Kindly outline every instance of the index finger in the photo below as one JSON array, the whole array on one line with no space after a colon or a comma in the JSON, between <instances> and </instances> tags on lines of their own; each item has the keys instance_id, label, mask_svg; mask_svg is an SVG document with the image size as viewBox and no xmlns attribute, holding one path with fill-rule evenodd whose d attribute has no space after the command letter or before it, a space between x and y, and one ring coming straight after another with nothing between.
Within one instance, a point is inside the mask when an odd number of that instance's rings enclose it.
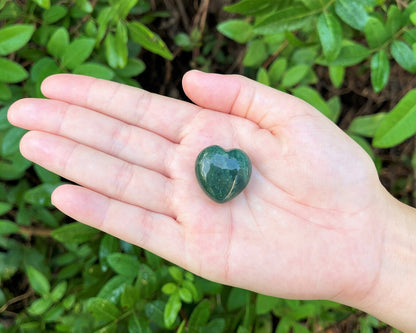
<instances>
[{"instance_id":1,"label":"index finger","mask_svg":"<svg viewBox=\"0 0 416 333\"><path fill-rule=\"evenodd\" d=\"M185 127L194 117L200 108L192 104L167 97L151 93L141 89L113 82L81 75L67 74L58 74L46 78L42 84L42 92L47 97L88 108L120 120L129 124L137 126L162 136L173 142L179 142Z\"/></svg>"}]
</instances>

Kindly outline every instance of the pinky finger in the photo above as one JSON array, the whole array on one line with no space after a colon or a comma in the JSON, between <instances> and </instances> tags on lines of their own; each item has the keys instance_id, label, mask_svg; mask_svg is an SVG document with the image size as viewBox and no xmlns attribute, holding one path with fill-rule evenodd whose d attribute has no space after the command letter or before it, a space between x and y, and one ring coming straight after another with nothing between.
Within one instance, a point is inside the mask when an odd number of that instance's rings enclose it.
<instances>
[{"instance_id":1,"label":"pinky finger","mask_svg":"<svg viewBox=\"0 0 416 333\"><path fill-rule=\"evenodd\" d=\"M179 265L183 265L181 258L183 242L182 226L170 217L149 211L142 208L112 199L93 191L77 185L63 185L54 190L52 197L52 203L62 212L76 220L103 231L123 240L141 247Z\"/></svg>"}]
</instances>

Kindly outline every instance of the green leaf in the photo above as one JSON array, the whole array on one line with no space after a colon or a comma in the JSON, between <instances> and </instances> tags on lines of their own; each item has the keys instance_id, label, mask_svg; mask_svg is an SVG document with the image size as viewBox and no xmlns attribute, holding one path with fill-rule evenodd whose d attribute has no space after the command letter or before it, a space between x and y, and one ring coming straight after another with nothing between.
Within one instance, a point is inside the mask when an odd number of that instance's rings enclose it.
<instances>
[{"instance_id":1,"label":"green leaf","mask_svg":"<svg viewBox=\"0 0 416 333\"><path fill-rule=\"evenodd\" d=\"M384 88L388 81L390 72L390 65L389 60L387 54L384 50L381 50L372 56L371 63L371 81L375 92L380 92Z\"/></svg>"},{"instance_id":2,"label":"green leaf","mask_svg":"<svg viewBox=\"0 0 416 333\"><path fill-rule=\"evenodd\" d=\"M88 62L77 66L73 71L74 74L78 74L90 76L97 78L108 80L112 80L114 76L114 72L109 68L103 65L98 63Z\"/></svg>"},{"instance_id":3,"label":"green leaf","mask_svg":"<svg viewBox=\"0 0 416 333\"><path fill-rule=\"evenodd\" d=\"M212 320L204 327L203 328L203 332L206 333L211 333L224 332L226 324L225 319L223 318L216 318Z\"/></svg>"},{"instance_id":4,"label":"green leaf","mask_svg":"<svg viewBox=\"0 0 416 333\"><path fill-rule=\"evenodd\" d=\"M176 284L171 282L168 282L162 286L162 292L168 295L170 295L177 291L178 288Z\"/></svg>"},{"instance_id":5,"label":"green leaf","mask_svg":"<svg viewBox=\"0 0 416 333\"><path fill-rule=\"evenodd\" d=\"M286 31L292 31L303 27L308 24L316 12L303 6L293 5L282 9L275 12L261 20L256 23L254 27L254 33L261 34L273 34Z\"/></svg>"},{"instance_id":6,"label":"green leaf","mask_svg":"<svg viewBox=\"0 0 416 333\"><path fill-rule=\"evenodd\" d=\"M101 298L105 299L115 304L118 302L121 296L124 292L126 287L132 283L134 277L130 277L121 275L116 275L106 282L99 292L97 296Z\"/></svg>"},{"instance_id":7,"label":"green leaf","mask_svg":"<svg viewBox=\"0 0 416 333\"><path fill-rule=\"evenodd\" d=\"M29 306L30 307L26 310L33 316L38 316L44 314L51 306L53 302L52 301L50 298L41 298L36 300Z\"/></svg>"},{"instance_id":8,"label":"green leaf","mask_svg":"<svg viewBox=\"0 0 416 333\"><path fill-rule=\"evenodd\" d=\"M112 253L107 256L107 261L109 265L116 273L129 277L137 277L140 266L140 263L136 257L132 255L121 253Z\"/></svg>"},{"instance_id":9,"label":"green leaf","mask_svg":"<svg viewBox=\"0 0 416 333\"><path fill-rule=\"evenodd\" d=\"M273 7L274 2L267 0L243 0L239 2L225 7L223 8L229 12L237 13L245 15L256 15L269 12Z\"/></svg>"},{"instance_id":10,"label":"green leaf","mask_svg":"<svg viewBox=\"0 0 416 333\"><path fill-rule=\"evenodd\" d=\"M2 235L16 233L19 231L19 227L16 223L6 220L4 220L0 219L0 235Z\"/></svg>"},{"instance_id":11,"label":"green leaf","mask_svg":"<svg viewBox=\"0 0 416 333\"><path fill-rule=\"evenodd\" d=\"M126 285L120 297L120 305L121 305L123 309L130 309L134 307L138 302L140 298L140 291L137 287L129 285Z\"/></svg>"},{"instance_id":12,"label":"green leaf","mask_svg":"<svg viewBox=\"0 0 416 333\"><path fill-rule=\"evenodd\" d=\"M59 228L52 231L51 236L56 240L63 243L73 243L78 244L86 242L99 233L98 230L84 224L79 223L75 222L63 226Z\"/></svg>"},{"instance_id":13,"label":"green leaf","mask_svg":"<svg viewBox=\"0 0 416 333\"><path fill-rule=\"evenodd\" d=\"M3 58L0 57L0 69L1 67L0 76L0 82L11 83L16 83L20 82L24 80L28 77L28 72L19 64L10 60Z\"/></svg>"},{"instance_id":14,"label":"green leaf","mask_svg":"<svg viewBox=\"0 0 416 333\"><path fill-rule=\"evenodd\" d=\"M6 302L6 297L2 289L0 289L0 307L2 307Z\"/></svg>"},{"instance_id":15,"label":"green leaf","mask_svg":"<svg viewBox=\"0 0 416 333\"><path fill-rule=\"evenodd\" d=\"M151 321L163 326L164 320L164 314L165 304L162 300L157 299L156 300L146 303L145 308L145 313L147 317Z\"/></svg>"},{"instance_id":16,"label":"green leaf","mask_svg":"<svg viewBox=\"0 0 416 333\"><path fill-rule=\"evenodd\" d=\"M128 323L128 332L131 333L151 333L151 331L149 325L145 319L146 318L140 317L134 312L130 317Z\"/></svg>"},{"instance_id":17,"label":"green leaf","mask_svg":"<svg viewBox=\"0 0 416 333\"><path fill-rule=\"evenodd\" d=\"M24 198L25 202L29 203L33 205L36 205L48 207L52 207L51 200L51 195L57 186L57 184L43 184L36 186L25 192Z\"/></svg>"},{"instance_id":18,"label":"green leaf","mask_svg":"<svg viewBox=\"0 0 416 333\"><path fill-rule=\"evenodd\" d=\"M406 25L406 19L404 15L402 15L402 11L395 5L390 5L387 12L387 16L386 27L385 27L389 34L392 35L396 33L402 26Z\"/></svg>"},{"instance_id":19,"label":"green leaf","mask_svg":"<svg viewBox=\"0 0 416 333\"><path fill-rule=\"evenodd\" d=\"M56 74L60 72L60 70L55 60L49 57L45 57L40 59L33 64L31 68L31 80L40 85L43 80L47 77L51 75Z\"/></svg>"},{"instance_id":20,"label":"green leaf","mask_svg":"<svg viewBox=\"0 0 416 333\"><path fill-rule=\"evenodd\" d=\"M369 17L367 21L367 23L364 29L365 36L368 44L372 49L377 48L379 47L388 40L391 36L387 31L383 23L377 18L373 17Z\"/></svg>"},{"instance_id":21,"label":"green leaf","mask_svg":"<svg viewBox=\"0 0 416 333\"><path fill-rule=\"evenodd\" d=\"M329 61L334 60L338 55L341 49L342 39L342 29L341 25L338 20L333 14L327 12L323 12L319 17L317 24L317 28L323 51L325 58Z\"/></svg>"},{"instance_id":22,"label":"green leaf","mask_svg":"<svg viewBox=\"0 0 416 333\"><path fill-rule=\"evenodd\" d=\"M191 303L193 299L193 297L191 291L188 289L183 287L179 289L178 292L181 300L186 303Z\"/></svg>"},{"instance_id":23,"label":"green leaf","mask_svg":"<svg viewBox=\"0 0 416 333\"><path fill-rule=\"evenodd\" d=\"M256 80L260 83L264 84L265 85L270 85L270 80L267 71L262 67L261 66L257 72L257 75Z\"/></svg>"},{"instance_id":24,"label":"green leaf","mask_svg":"<svg viewBox=\"0 0 416 333\"><path fill-rule=\"evenodd\" d=\"M57 302L62 299L67 289L67 281L62 281L52 290L51 294L51 298L53 302Z\"/></svg>"},{"instance_id":25,"label":"green leaf","mask_svg":"<svg viewBox=\"0 0 416 333\"><path fill-rule=\"evenodd\" d=\"M163 41L157 34L153 32L144 25L138 21L129 22L127 26L130 33L132 40L139 44L144 48L169 60L173 60L173 56Z\"/></svg>"},{"instance_id":26,"label":"green leaf","mask_svg":"<svg viewBox=\"0 0 416 333\"><path fill-rule=\"evenodd\" d=\"M0 202L0 216L5 214L9 212L12 209L13 205L7 202Z\"/></svg>"},{"instance_id":27,"label":"green leaf","mask_svg":"<svg viewBox=\"0 0 416 333\"><path fill-rule=\"evenodd\" d=\"M33 163L27 160L18 152L10 156L6 156L8 157L0 161L0 179L7 180L12 180L21 178L26 169L28 169Z\"/></svg>"},{"instance_id":28,"label":"green leaf","mask_svg":"<svg viewBox=\"0 0 416 333\"><path fill-rule=\"evenodd\" d=\"M244 57L243 62L244 66L251 67L257 67L259 66L267 59L268 55L265 43L263 41L259 40L254 40L254 41L248 44L248 47Z\"/></svg>"},{"instance_id":29,"label":"green leaf","mask_svg":"<svg viewBox=\"0 0 416 333\"><path fill-rule=\"evenodd\" d=\"M107 256L111 253L117 252L119 249L119 240L116 238L108 234L106 234L102 237L99 248L99 253L98 253L101 265L101 267L103 271L107 271L108 268L107 263Z\"/></svg>"},{"instance_id":30,"label":"green leaf","mask_svg":"<svg viewBox=\"0 0 416 333\"><path fill-rule=\"evenodd\" d=\"M392 42L391 47L391 53L393 57L400 66L406 70L412 73L416 73L416 59L415 55L413 51L406 43L401 41L396 40Z\"/></svg>"},{"instance_id":31,"label":"green leaf","mask_svg":"<svg viewBox=\"0 0 416 333\"><path fill-rule=\"evenodd\" d=\"M292 93L297 97L302 99L313 106L330 119L334 121L334 115L331 109L330 109L325 101L316 90L307 86L302 86L292 89Z\"/></svg>"},{"instance_id":32,"label":"green leaf","mask_svg":"<svg viewBox=\"0 0 416 333\"><path fill-rule=\"evenodd\" d=\"M45 23L51 24L56 22L65 17L68 12L68 8L64 6L58 5L54 5L47 10L43 12L42 17Z\"/></svg>"},{"instance_id":33,"label":"green leaf","mask_svg":"<svg viewBox=\"0 0 416 333\"><path fill-rule=\"evenodd\" d=\"M271 82L271 84L275 84L280 81L281 78L287 67L287 59L285 58L277 58L271 65L269 69L269 78Z\"/></svg>"},{"instance_id":34,"label":"green leaf","mask_svg":"<svg viewBox=\"0 0 416 333\"><path fill-rule=\"evenodd\" d=\"M17 24L9 26L0 29L0 55L7 55L13 52L18 50L24 46L28 43L35 29L34 25L20 24Z\"/></svg>"},{"instance_id":35,"label":"green leaf","mask_svg":"<svg viewBox=\"0 0 416 333\"><path fill-rule=\"evenodd\" d=\"M233 311L238 309L244 306L249 303L251 292L247 290L233 287L231 290L227 300L226 307L228 311Z\"/></svg>"},{"instance_id":36,"label":"green leaf","mask_svg":"<svg viewBox=\"0 0 416 333\"><path fill-rule=\"evenodd\" d=\"M290 67L284 75L282 79L282 86L286 88L291 87L297 84L307 75L310 70L310 66L305 64L301 64Z\"/></svg>"},{"instance_id":37,"label":"green leaf","mask_svg":"<svg viewBox=\"0 0 416 333\"><path fill-rule=\"evenodd\" d=\"M87 307L89 312L99 321L108 322L117 320L121 314L119 309L112 303L108 300L96 297L93 297L89 299Z\"/></svg>"},{"instance_id":38,"label":"green leaf","mask_svg":"<svg viewBox=\"0 0 416 333\"><path fill-rule=\"evenodd\" d=\"M180 282L184 281L183 280L183 270L180 268L176 266L170 266L168 269L169 273L175 281Z\"/></svg>"},{"instance_id":39,"label":"green leaf","mask_svg":"<svg viewBox=\"0 0 416 333\"><path fill-rule=\"evenodd\" d=\"M140 290L144 298L149 297L158 289L158 279L155 273L151 268L144 264L143 263L140 267L138 277L136 283L136 285Z\"/></svg>"},{"instance_id":40,"label":"green leaf","mask_svg":"<svg viewBox=\"0 0 416 333\"><path fill-rule=\"evenodd\" d=\"M378 129L386 114L387 113L381 112L380 113L368 115L361 116L354 118L349 127L347 132L367 137L373 137Z\"/></svg>"},{"instance_id":41,"label":"green leaf","mask_svg":"<svg viewBox=\"0 0 416 333\"><path fill-rule=\"evenodd\" d=\"M62 62L63 66L69 69L73 69L82 63L89 58L93 50L95 43L95 39L82 37L79 37L70 43L68 47L66 48L62 57Z\"/></svg>"},{"instance_id":42,"label":"green leaf","mask_svg":"<svg viewBox=\"0 0 416 333\"><path fill-rule=\"evenodd\" d=\"M345 75L345 67L341 66L334 66L332 65L328 67L329 71L329 74L332 84L337 88L341 87L342 83L343 83Z\"/></svg>"},{"instance_id":43,"label":"green leaf","mask_svg":"<svg viewBox=\"0 0 416 333\"><path fill-rule=\"evenodd\" d=\"M170 296L165 306L164 313L164 322L166 326L167 327L171 327L174 323L180 310L182 306L182 305L179 294L175 293L171 295Z\"/></svg>"},{"instance_id":44,"label":"green leaf","mask_svg":"<svg viewBox=\"0 0 416 333\"><path fill-rule=\"evenodd\" d=\"M50 289L50 285L48 280L43 274L32 266L28 265L26 268L26 271L30 284L34 291L41 295L45 295L49 293Z\"/></svg>"},{"instance_id":45,"label":"green leaf","mask_svg":"<svg viewBox=\"0 0 416 333\"><path fill-rule=\"evenodd\" d=\"M188 333L199 333L200 331L200 327L204 326L208 321L210 316L210 305L209 300L205 299L199 303L193 310L189 319L188 326Z\"/></svg>"},{"instance_id":46,"label":"green leaf","mask_svg":"<svg viewBox=\"0 0 416 333\"><path fill-rule=\"evenodd\" d=\"M136 76L140 74L146 69L146 65L145 64L141 59L131 58L129 58L126 65L124 68L116 69L116 74L123 77L132 77Z\"/></svg>"},{"instance_id":47,"label":"green leaf","mask_svg":"<svg viewBox=\"0 0 416 333\"><path fill-rule=\"evenodd\" d=\"M416 133L416 89L413 89L404 96L399 102L384 118L374 136L373 142L373 146L379 148L387 148L392 147L402 142Z\"/></svg>"},{"instance_id":48,"label":"green leaf","mask_svg":"<svg viewBox=\"0 0 416 333\"><path fill-rule=\"evenodd\" d=\"M361 1L357 0L336 0L335 5L335 9L336 13L342 20L353 28L359 30L363 30L367 22L368 16L364 5Z\"/></svg>"},{"instance_id":49,"label":"green leaf","mask_svg":"<svg viewBox=\"0 0 416 333\"><path fill-rule=\"evenodd\" d=\"M50 2L50 0L31 0L39 6L45 9L49 9L51 5Z\"/></svg>"},{"instance_id":50,"label":"green leaf","mask_svg":"<svg viewBox=\"0 0 416 333\"><path fill-rule=\"evenodd\" d=\"M269 312L276 306L281 304L282 303L282 299L270 296L262 295L263 294L258 294L256 299L256 303L255 310L257 315L260 315L265 314Z\"/></svg>"},{"instance_id":51,"label":"green leaf","mask_svg":"<svg viewBox=\"0 0 416 333\"><path fill-rule=\"evenodd\" d=\"M10 87L6 84L2 82L0 82L0 100L5 101L7 101L12 98L12 93ZM1 128L1 124L0 126Z\"/></svg>"},{"instance_id":52,"label":"green leaf","mask_svg":"<svg viewBox=\"0 0 416 333\"><path fill-rule=\"evenodd\" d=\"M1 146L1 154L2 156L6 156L11 155L15 153L19 150L19 143L24 134L28 131L24 129L16 127L13 127L8 130L7 131L3 138L3 140Z\"/></svg>"},{"instance_id":53,"label":"green leaf","mask_svg":"<svg viewBox=\"0 0 416 333\"><path fill-rule=\"evenodd\" d=\"M231 39L239 43L246 43L253 38L254 34L253 35L253 30L251 24L244 20L234 19L232 20L224 21L217 26L217 28L222 34Z\"/></svg>"},{"instance_id":54,"label":"green leaf","mask_svg":"<svg viewBox=\"0 0 416 333\"><path fill-rule=\"evenodd\" d=\"M69 34L66 28L62 27L56 30L52 35L49 40L47 44L47 49L49 53L50 54L56 58L61 59L63 56L69 44Z\"/></svg>"},{"instance_id":55,"label":"green leaf","mask_svg":"<svg viewBox=\"0 0 416 333\"><path fill-rule=\"evenodd\" d=\"M371 53L367 48L360 44L350 41L345 41L337 58L333 61L328 64L334 66L342 66L346 67L354 65L359 63L364 60L368 58Z\"/></svg>"}]
</instances>

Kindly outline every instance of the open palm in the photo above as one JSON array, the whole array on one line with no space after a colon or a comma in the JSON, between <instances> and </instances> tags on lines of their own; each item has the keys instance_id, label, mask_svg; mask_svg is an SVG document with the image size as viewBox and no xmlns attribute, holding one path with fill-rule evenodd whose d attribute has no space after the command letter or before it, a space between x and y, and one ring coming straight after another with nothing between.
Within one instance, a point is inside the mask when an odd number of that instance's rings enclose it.
<instances>
[{"instance_id":1,"label":"open palm","mask_svg":"<svg viewBox=\"0 0 416 333\"><path fill-rule=\"evenodd\" d=\"M364 151L326 118L309 105L293 97L239 76L225 76L192 71L184 77L184 91L197 105L149 93L142 90L88 77L69 75L58 75L48 78L43 85L43 93L51 99L23 99L10 107L9 118L13 124L31 130L21 141L21 152L29 159L83 186L63 185L54 192L52 200L59 209L76 219L151 251L208 279L282 297L342 299L361 297L370 289L377 276L381 258L383 229L370 213L378 210L382 193L374 166ZM226 149L239 148L247 153L253 164L252 177L246 189L232 201L222 204L211 201L199 187L194 172L195 159L203 148L216 144Z\"/></svg>"}]
</instances>

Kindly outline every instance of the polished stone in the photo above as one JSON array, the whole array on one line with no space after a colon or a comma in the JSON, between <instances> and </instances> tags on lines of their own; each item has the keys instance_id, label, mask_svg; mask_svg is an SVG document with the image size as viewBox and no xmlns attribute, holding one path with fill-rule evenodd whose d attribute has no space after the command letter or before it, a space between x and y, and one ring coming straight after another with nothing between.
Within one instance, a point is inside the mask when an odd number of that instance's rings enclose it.
<instances>
[{"instance_id":1,"label":"polished stone","mask_svg":"<svg viewBox=\"0 0 416 333\"><path fill-rule=\"evenodd\" d=\"M210 146L201 151L196 160L195 167L196 176L201 187L208 196L213 200L219 203L223 203L232 199L242 192L249 182L252 168L250 160L246 153L238 149L234 149L227 151L220 147L216 146Z\"/></svg>"}]
</instances>

